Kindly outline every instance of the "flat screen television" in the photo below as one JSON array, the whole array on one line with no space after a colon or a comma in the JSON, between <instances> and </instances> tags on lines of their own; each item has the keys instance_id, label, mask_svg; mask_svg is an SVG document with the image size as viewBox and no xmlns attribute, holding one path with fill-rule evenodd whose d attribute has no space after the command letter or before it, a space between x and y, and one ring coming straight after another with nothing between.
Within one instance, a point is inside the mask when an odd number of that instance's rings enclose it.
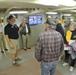
<instances>
[{"instance_id":1,"label":"flat screen television","mask_svg":"<svg viewBox=\"0 0 76 75\"><path fill-rule=\"evenodd\" d=\"M28 21L29 25L33 25L42 24L42 16L40 15L31 15L28 17Z\"/></svg>"}]
</instances>

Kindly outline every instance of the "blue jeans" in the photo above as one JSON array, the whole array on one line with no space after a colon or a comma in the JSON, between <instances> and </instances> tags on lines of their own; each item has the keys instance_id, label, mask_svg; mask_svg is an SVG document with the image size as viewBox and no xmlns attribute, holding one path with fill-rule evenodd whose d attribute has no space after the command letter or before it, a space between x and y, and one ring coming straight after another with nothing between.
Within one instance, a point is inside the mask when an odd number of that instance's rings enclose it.
<instances>
[{"instance_id":1,"label":"blue jeans","mask_svg":"<svg viewBox=\"0 0 76 75\"><path fill-rule=\"evenodd\" d=\"M56 67L58 63L58 61L52 62L43 62L42 60L41 65L41 67L42 75L50 75L48 74L52 75L55 75Z\"/></svg>"}]
</instances>

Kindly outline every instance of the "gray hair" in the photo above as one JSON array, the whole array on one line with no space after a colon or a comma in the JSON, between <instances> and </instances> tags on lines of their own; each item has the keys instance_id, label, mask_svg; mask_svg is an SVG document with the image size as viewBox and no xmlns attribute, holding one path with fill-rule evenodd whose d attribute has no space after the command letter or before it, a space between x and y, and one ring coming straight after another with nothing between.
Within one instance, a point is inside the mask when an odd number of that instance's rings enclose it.
<instances>
[{"instance_id":1,"label":"gray hair","mask_svg":"<svg viewBox=\"0 0 76 75\"><path fill-rule=\"evenodd\" d=\"M70 22L70 26L71 24L75 27L73 28L76 28L76 22Z\"/></svg>"},{"instance_id":2,"label":"gray hair","mask_svg":"<svg viewBox=\"0 0 76 75\"><path fill-rule=\"evenodd\" d=\"M49 25L49 27L50 29L55 30L56 29L56 25Z\"/></svg>"}]
</instances>

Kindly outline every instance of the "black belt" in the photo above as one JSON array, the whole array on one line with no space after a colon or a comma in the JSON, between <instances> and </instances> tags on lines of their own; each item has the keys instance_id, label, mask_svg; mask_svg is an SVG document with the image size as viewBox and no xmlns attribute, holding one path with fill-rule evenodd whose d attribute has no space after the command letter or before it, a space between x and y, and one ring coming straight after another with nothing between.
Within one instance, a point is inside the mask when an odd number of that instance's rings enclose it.
<instances>
[{"instance_id":1,"label":"black belt","mask_svg":"<svg viewBox=\"0 0 76 75\"><path fill-rule=\"evenodd\" d=\"M53 60L54 59L50 60L43 60L43 62L54 62L58 60L59 59Z\"/></svg>"},{"instance_id":2,"label":"black belt","mask_svg":"<svg viewBox=\"0 0 76 75\"><path fill-rule=\"evenodd\" d=\"M22 33L22 35L25 35L30 33L25 33L27 34Z\"/></svg>"}]
</instances>

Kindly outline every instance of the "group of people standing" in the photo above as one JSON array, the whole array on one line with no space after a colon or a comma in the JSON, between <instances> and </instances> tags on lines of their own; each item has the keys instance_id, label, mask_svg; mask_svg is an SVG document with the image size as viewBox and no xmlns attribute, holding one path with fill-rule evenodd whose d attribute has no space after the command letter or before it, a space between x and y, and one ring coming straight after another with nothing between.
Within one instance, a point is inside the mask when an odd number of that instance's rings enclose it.
<instances>
[{"instance_id":1,"label":"group of people standing","mask_svg":"<svg viewBox=\"0 0 76 75\"><path fill-rule=\"evenodd\" d=\"M64 53L65 51L65 57L64 61L63 66L70 65L68 64L69 62L69 57L71 54L69 53L69 49L67 50L63 50L65 49L65 45L69 46L71 43L75 42L76 38L76 27L75 29L76 25L74 21L73 23L73 21L69 23L69 27L68 27L69 29L65 32L64 33L64 29L61 23L60 22L59 18L56 17L55 20L55 24L53 24L51 20L47 19L46 23L46 27L45 29L46 31L41 33L38 38L37 43L35 49L35 57L39 63L40 61L41 63L41 69L42 75L46 75L50 74L51 75L55 75L56 67L60 58L60 57L63 51ZM70 70L68 71L73 71L75 63L76 58L72 59L72 56L70 60L71 61L70 66Z\"/></svg>"},{"instance_id":2,"label":"group of people standing","mask_svg":"<svg viewBox=\"0 0 76 75\"><path fill-rule=\"evenodd\" d=\"M59 58L61 54L64 49L64 44L66 44L70 45L74 40L75 43L76 35L76 31L75 26L76 24L74 22L70 22L68 32L67 30L66 35L63 28L61 24L59 19L56 16L55 21L55 23L54 23L48 18L46 22L45 21L46 26L45 28L45 32L42 32L39 36L37 40L37 42L35 48L35 57L39 63L40 61L41 63L41 67L42 75L48 75L50 72L50 75L55 75L55 72L57 64L59 60ZM8 24L5 26L4 31L5 37L8 43L8 47L9 46L12 59L12 64L16 66L20 66L21 65L16 62L21 60L22 59L18 58L18 50L20 49L19 46L19 40L18 42L19 35L18 33L19 31L22 37L23 44L23 48L24 50L31 49L30 46L30 34L31 32L29 24L28 25L27 20L28 19L24 18L22 23L21 23L19 28L15 23L14 25L15 21L15 17L14 15L10 15L8 18ZM63 63L63 67L64 66L68 65L67 59L68 60L70 55L68 51L69 50L65 50L65 63ZM75 59L71 59L70 70L71 71L73 71L75 63L75 61L76 57ZM1 34L2 36L1 32L2 34L1 28L0 30L0 41L1 39Z\"/></svg>"}]
</instances>

